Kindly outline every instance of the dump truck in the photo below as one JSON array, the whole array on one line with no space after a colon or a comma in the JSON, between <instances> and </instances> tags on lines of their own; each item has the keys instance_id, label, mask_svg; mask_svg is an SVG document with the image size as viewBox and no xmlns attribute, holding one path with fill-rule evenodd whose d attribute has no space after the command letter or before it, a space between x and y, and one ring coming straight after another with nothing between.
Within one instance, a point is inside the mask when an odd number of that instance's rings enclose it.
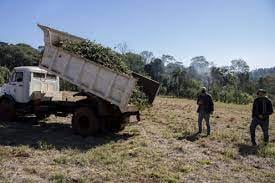
<instances>
[{"instance_id":1,"label":"dump truck","mask_svg":"<svg viewBox=\"0 0 275 183\"><path fill-rule=\"evenodd\" d=\"M42 25L38 25L44 33L44 51L42 59L38 67L32 66L23 66L14 68L10 76L9 81L0 88L0 117L2 121L11 121L17 118L15 117L33 114L39 119L47 118L49 115L64 116L72 115L72 128L75 133L85 136L96 134L99 132L112 131L121 131L129 121L130 116L135 116L139 120L139 109L135 106L129 103L133 91L138 84L147 96L150 104L152 105L159 89L160 84L153 80L133 72L129 75L117 72L101 65L94 61L88 60L77 55L64 50L54 45L62 40L77 41L82 41L86 39ZM60 78L77 86L80 91L73 96L81 96L81 99L73 101L65 99L60 91L59 82Z\"/></svg>"}]
</instances>

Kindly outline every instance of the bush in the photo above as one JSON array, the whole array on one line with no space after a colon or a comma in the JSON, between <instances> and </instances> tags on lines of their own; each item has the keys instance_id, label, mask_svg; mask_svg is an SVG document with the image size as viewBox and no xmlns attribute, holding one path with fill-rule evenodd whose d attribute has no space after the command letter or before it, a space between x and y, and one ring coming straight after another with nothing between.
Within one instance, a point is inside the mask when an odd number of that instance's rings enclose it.
<instances>
[{"instance_id":1,"label":"bush","mask_svg":"<svg viewBox=\"0 0 275 183\"><path fill-rule=\"evenodd\" d=\"M8 81L9 76L10 72L9 71L6 67L1 67L0 65L0 85L2 85Z\"/></svg>"}]
</instances>

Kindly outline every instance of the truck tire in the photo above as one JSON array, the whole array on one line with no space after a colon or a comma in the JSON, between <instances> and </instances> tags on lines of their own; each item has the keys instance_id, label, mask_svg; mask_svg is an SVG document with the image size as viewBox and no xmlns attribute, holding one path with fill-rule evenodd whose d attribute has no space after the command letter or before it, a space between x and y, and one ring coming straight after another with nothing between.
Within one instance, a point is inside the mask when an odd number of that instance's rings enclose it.
<instances>
[{"instance_id":1,"label":"truck tire","mask_svg":"<svg viewBox=\"0 0 275 183\"><path fill-rule=\"evenodd\" d=\"M2 101L1 99L0 106L0 120L3 121L9 121L7 122L13 121L16 117L16 111L15 106L13 102L7 99L3 99Z\"/></svg>"},{"instance_id":2,"label":"truck tire","mask_svg":"<svg viewBox=\"0 0 275 183\"><path fill-rule=\"evenodd\" d=\"M72 127L75 132L76 133L84 137L91 135L95 135L99 130L99 121L92 110L86 107L83 107L79 108L74 112L72 120Z\"/></svg>"}]
</instances>

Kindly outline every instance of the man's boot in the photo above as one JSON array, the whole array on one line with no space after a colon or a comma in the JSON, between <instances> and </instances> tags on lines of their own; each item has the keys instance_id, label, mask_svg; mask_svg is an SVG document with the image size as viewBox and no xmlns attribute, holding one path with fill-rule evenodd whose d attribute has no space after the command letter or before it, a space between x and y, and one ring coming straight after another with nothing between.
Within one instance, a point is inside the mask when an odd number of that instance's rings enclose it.
<instances>
[{"instance_id":1,"label":"man's boot","mask_svg":"<svg viewBox=\"0 0 275 183\"><path fill-rule=\"evenodd\" d=\"M210 134L210 126L208 126L207 129L207 136L211 135Z\"/></svg>"}]
</instances>

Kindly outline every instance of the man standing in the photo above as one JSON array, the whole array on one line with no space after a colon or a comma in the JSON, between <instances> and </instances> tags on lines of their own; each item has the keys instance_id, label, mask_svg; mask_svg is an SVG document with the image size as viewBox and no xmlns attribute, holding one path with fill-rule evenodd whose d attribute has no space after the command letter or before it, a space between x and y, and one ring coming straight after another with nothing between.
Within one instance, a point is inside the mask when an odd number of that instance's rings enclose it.
<instances>
[{"instance_id":1,"label":"man standing","mask_svg":"<svg viewBox=\"0 0 275 183\"><path fill-rule=\"evenodd\" d=\"M253 146L256 146L257 144L255 138L255 131L257 126L260 125L262 129L264 136L264 141L266 145L269 141L269 136L268 132L269 126L269 114L270 116L273 112L273 108L272 103L268 98L266 95L266 91L262 89L259 89L257 92L257 98L254 100L252 112L252 121L250 126L251 140Z\"/></svg>"},{"instance_id":2,"label":"man standing","mask_svg":"<svg viewBox=\"0 0 275 183\"><path fill-rule=\"evenodd\" d=\"M214 104L211 95L206 92L206 88L204 86L201 90L201 94L199 95L197 100L198 108L197 110L198 114L198 126L199 130L198 133L201 133L202 131L202 123L203 119L205 120L207 128L207 135L210 135L210 114L213 114L214 108Z\"/></svg>"}]
</instances>

